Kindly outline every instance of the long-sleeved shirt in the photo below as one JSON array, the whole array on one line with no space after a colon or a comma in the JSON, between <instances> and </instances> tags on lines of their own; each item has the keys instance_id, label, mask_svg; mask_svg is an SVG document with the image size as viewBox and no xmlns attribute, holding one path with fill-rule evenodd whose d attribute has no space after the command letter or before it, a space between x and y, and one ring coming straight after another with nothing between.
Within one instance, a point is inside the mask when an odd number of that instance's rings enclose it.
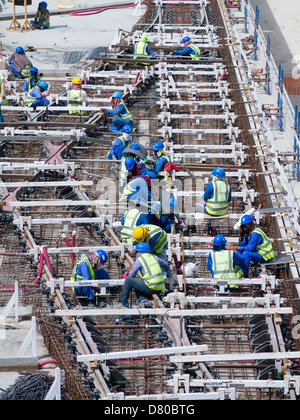
<instances>
[{"instance_id":1,"label":"long-sleeved shirt","mask_svg":"<svg viewBox=\"0 0 300 420\"><path fill-rule=\"evenodd\" d=\"M119 137L116 139L110 148L110 153L108 156L109 159L113 159L114 155L115 156L117 160L121 160L124 155L123 151L132 141L132 135L129 140L124 140L125 142L125 146L123 143L122 139Z\"/></svg>"},{"instance_id":2,"label":"long-sleeved shirt","mask_svg":"<svg viewBox=\"0 0 300 420\"><path fill-rule=\"evenodd\" d=\"M244 259L238 254L234 252L233 255L233 264L239 266L244 273L245 274L247 270L245 269L244 264ZM207 263L207 267L211 274L214 279L213 263L211 255L211 253L210 252L208 258ZM218 252L222 251L222 248L221 247L220 249L215 252Z\"/></svg>"},{"instance_id":3,"label":"long-sleeved shirt","mask_svg":"<svg viewBox=\"0 0 300 420\"><path fill-rule=\"evenodd\" d=\"M195 54L193 49L188 45L189 46L187 46L182 50L175 50L174 52L175 54L184 55L191 54Z\"/></svg>"},{"instance_id":4,"label":"long-sleeved shirt","mask_svg":"<svg viewBox=\"0 0 300 420\"><path fill-rule=\"evenodd\" d=\"M129 276L134 277L136 276L139 269L142 275L142 277L145 273L144 269L138 258L137 259L133 267L130 271L129 274ZM159 263L162 269L164 269L169 277L172 277L172 273L168 263L165 261L157 257ZM140 255L143 253L138 253L137 256L137 257Z\"/></svg>"},{"instance_id":5,"label":"long-sleeved shirt","mask_svg":"<svg viewBox=\"0 0 300 420\"><path fill-rule=\"evenodd\" d=\"M243 252L252 252L256 251L257 247L263 243L263 236L255 232L252 232L249 239L247 235L245 235L241 243L240 244L240 251Z\"/></svg>"},{"instance_id":6,"label":"long-sleeved shirt","mask_svg":"<svg viewBox=\"0 0 300 420\"><path fill-rule=\"evenodd\" d=\"M92 280L91 271L90 273L90 268L87 263L86 261L82 261L78 266L76 272L79 276L82 276L84 280ZM102 268L101 268L95 271L95 279L110 279L110 277L106 270Z\"/></svg>"},{"instance_id":7,"label":"long-sleeved shirt","mask_svg":"<svg viewBox=\"0 0 300 420\"><path fill-rule=\"evenodd\" d=\"M125 107L121 102L114 110L109 108L106 109L106 113L113 116L114 117L121 114L125 114L127 113L127 109Z\"/></svg>"}]
</instances>

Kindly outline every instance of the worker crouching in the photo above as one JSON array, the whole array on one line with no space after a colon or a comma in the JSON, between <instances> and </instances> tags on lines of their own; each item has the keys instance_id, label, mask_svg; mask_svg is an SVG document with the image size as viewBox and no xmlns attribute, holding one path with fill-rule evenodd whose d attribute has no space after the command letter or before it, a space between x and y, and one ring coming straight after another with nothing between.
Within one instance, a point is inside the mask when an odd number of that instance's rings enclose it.
<instances>
[{"instance_id":1,"label":"worker crouching","mask_svg":"<svg viewBox=\"0 0 300 420\"><path fill-rule=\"evenodd\" d=\"M44 81L40 81L37 86L31 89L28 93L26 99L26 106L31 107L35 110L37 106L47 106L51 103L42 95L42 93L47 91L48 89L48 83Z\"/></svg>"}]
</instances>

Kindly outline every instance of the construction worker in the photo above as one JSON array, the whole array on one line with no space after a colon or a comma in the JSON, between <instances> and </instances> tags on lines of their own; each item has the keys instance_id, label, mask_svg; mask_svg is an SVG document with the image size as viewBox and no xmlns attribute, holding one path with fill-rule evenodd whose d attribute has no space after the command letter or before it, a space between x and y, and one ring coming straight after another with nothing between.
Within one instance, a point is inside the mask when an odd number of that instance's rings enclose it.
<instances>
[{"instance_id":1,"label":"construction worker","mask_svg":"<svg viewBox=\"0 0 300 420\"><path fill-rule=\"evenodd\" d=\"M30 70L33 66L31 62L26 55L24 50L23 47L19 46L20 47L17 47L14 53L10 56L9 61L9 66L11 70L14 77L21 79L25 79L29 77L30 77Z\"/></svg>"},{"instance_id":2,"label":"construction worker","mask_svg":"<svg viewBox=\"0 0 300 420\"><path fill-rule=\"evenodd\" d=\"M128 125L133 126L133 118L125 103L122 98L122 93L119 91L115 91L112 96L112 101L111 103L112 109L106 108L100 108L100 114L103 112L113 117L113 124L110 125L109 128L112 131L118 133L122 132L123 125Z\"/></svg>"},{"instance_id":3,"label":"construction worker","mask_svg":"<svg viewBox=\"0 0 300 420\"><path fill-rule=\"evenodd\" d=\"M87 111L77 111L76 108L82 106L83 106L83 101L82 103L81 98L82 100L86 99L87 95L85 90L83 89L82 88L81 80L76 77L72 79L72 84L71 88L68 92L68 106L72 107L72 110L69 111L69 114L78 114L83 115L87 114Z\"/></svg>"},{"instance_id":4,"label":"construction worker","mask_svg":"<svg viewBox=\"0 0 300 420\"><path fill-rule=\"evenodd\" d=\"M50 17L47 3L43 1L39 3L37 11L35 17L33 21L30 21L30 23L34 29L48 29L50 26Z\"/></svg>"},{"instance_id":5,"label":"construction worker","mask_svg":"<svg viewBox=\"0 0 300 420\"><path fill-rule=\"evenodd\" d=\"M30 77L26 78L23 87L23 92L27 94L33 87L37 86L40 80L40 79L38 76L38 70L36 67L32 67L30 70Z\"/></svg>"},{"instance_id":6,"label":"construction worker","mask_svg":"<svg viewBox=\"0 0 300 420\"><path fill-rule=\"evenodd\" d=\"M226 174L224 169L220 167L215 167L211 174L212 176L212 182L208 184L206 188L204 193L203 198L206 203L204 206L204 212L212 216L222 216L226 214L228 209L228 203L231 202L231 189L228 183L223 180Z\"/></svg>"},{"instance_id":7,"label":"construction worker","mask_svg":"<svg viewBox=\"0 0 300 420\"><path fill-rule=\"evenodd\" d=\"M150 65L150 58L154 57L156 54L151 52L151 50L148 44L148 38L146 35L142 35L140 41L136 42L134 46L134 59L146 59L147 61L143 63L139 63L137 64Z\"/></svg>"},{"instance_id":8,"label":"construction worker","mask_svg":"<svg viewBox=\"0 0 300 420\"><path fill-rule=\"evenodd\" d=\"M231 250L227 250L226 247L227 239L222 235L220 234L214 237L213 244L213 250L209 254L207 262L207 266L213 278L226 278L230 279L243 278L244 276L243 269L245 270L243 259L236 253ZM238 285L234 285L230 287L238 287Z\"/></svg>"},{"instance_id":9,"label":"construction worker","mask_svg":"<svg viewBox=\"0 0 300 420\"><path fill-rule=\"evenodd\" d=\"M140 165L138 169L137 170L141 169L142 171L142 166L143 166L141 162L137 162L137 157L134 152L135 152L141 149L140 145L136 143L132 143L134 144L131 144L129 150L127 147L125 151L124 150L124 155L121 159L120 166L120 189L122 190L127 183L128 182L127 177L127 171L125 163L126 159L130 157L135 159L135 160L139 166ZM146 170L143 169L142 174L146 174Z\"/></svg>"},{"instance_id":10,"label":"construction worker","mask_svg":"<svg viewBox=\"0 0 300 420\"><path fill-rule=\"evenodd\" d=\"M133 131L131 126L129 125L125 125L122 129L122 135L116 138L114 142L110 148L108 155L107 154L108 159L113 160L114 158L117 160L121 160L124 155L123 151L127 146L132 144L133 140L133 138L131 134Z\"/></svg>"},{"instance_id":11,"label":"construction worker","mask_svg":"<svg viewBox=\"0 0 300 420\"><path fill-rule=\"evenodd\" d=\"M106 252L102 250L99 250L87 257L82 258L75 266L72 273L71 281L92 280L106 279L110 279L110 277L106 271L101 267L107 262L108 258ZM91 286L80 286L76 288L76 295L85 295L90 301L94 301L94 296L93 291L97 291L99 289Z\"/></svg>"},{"instance_id":12,"label":"construction worker","mask_svg":"<svg viewBox=\"0 0 300 420\"><path fill-rule=\"evenodd\" d=\"M272 244L268 236L264 233L262 229L255 227L255 222L252 216L246 213L241 219L241 224L239 232L239 244L229 244L227 248L234 251L239 256L243 259L246 269L246 273L245 277L248 277L249 266L251 261L256 262L264 263L272 261L275 255Z\"/></svg>"},{"instance_id":13,"label":"construction worker","mask_svg":"<svg viewBox=\"0 0 300 420\"><path fill-rule=\"evenodd\" d=\"M122 293L120 297L121 304L129 309L129 305L128 301L130 292L133 289L139 302L145 307L152 307L150 300L153 294L159 295L165 288L165 281L163 271L167 272L170 279L172 279L172 273L168 263L167 263L152 253L151 247L146 243L138 243L134 250L137 254L137 258L132 269L129 271L129 275L126 277ZM141 274L141 277L136 277L139 270Z\"/></svg>"},{"instance_id":14,"label":"construction worker","mask_svg":"<svg viewBox=\"0 0 300 420\"><path fill-rule=\"evenodd\" d=\"M151 182L151 178L146 176L141 175L137 175L138 167L137 163L134 158L130 157L125 159L125 165L127 172L127 183L124 188L122 192L121 201L130 200L135 200L142 199L146 201L155 201L150 191L151 187L150 180Z\"/></svg>"},{"instance_id":15,"label":"construction worker","mask_svg":"<svg viewBox=\"0 0 300 420\"><path fill-rule=\"evenodd\" d=\"M166 164L170 162L169 158L164 151L164 143L160 141L159 141L155 143L154 144L152 148L156 156L156 159L152 162L154 166L153 170L148 171L147 174L152 177L150 178L156 179L160 171L163 171Z\"/></svg>"},{"instance_id":16,"label":"construction worker","mask_svg":"<svg viewBox=\"0 0 300 420\"><path fill-rule=\"evenodd\" d=\"M166 232L164 230L157 226L149 224L150 225L144 225L138 226L134 229L133 234L134 240L138 243L145 242L150 245L151 251L157 256L167 262L167 257L166 252L168 245L168 241Z\"/></svg>"},{"instance_id":17,"label":"construction worker","mask_svg":"<svg viewBox=\"0 0 300 420\"><path fill-rule=\"evenodd\" d=\"M141 198L137 202L135 207L130 208L126 211L122 217L121 222L121 223L123 227L120 233L121 238L123 242L134 242L133 231L135 227L136 227L138 222L145 213L143 212L147 210L147 204L145 200Z\"/></svg>"},{"instance_id":18,"label":"construction worker","mask_svg":"<svg viewBox=\"0 0 300 420\"><path fill-rule=\"evenodd\" d=\"M1 105L4 103L6 103L6 93L5 86L6 80L4 76L0 76L0 123L4 123L4 120L3 115L1 109Z\"/></svg>"},{"instance_id":19,"label":"construction worker","mask_svg":"<svg viewBox=\"0 0 300 420\"><path fill-rule=\"evenodd\" d=\"M36 87L32 88L28 93L26 99L26 106L31 107L35 110L37 106L47 106L51 103L41 94L46 91L47 91L49 86L47 82L41 80Z\"/></svg>"},{"instance_id":20,"label":"construction worker","mask_svg":"<svg viewBox=\"0 0 300 420\"><path fill-rule=\"evenodd\" d=\"M175 50L174 53L178 55L190 56L194 61L200 61L201 51L197 45L192 42L190 37L186 36L182 39L182 43L183 43L185 48L182 50Z\"/></svg>"}]
</instances>

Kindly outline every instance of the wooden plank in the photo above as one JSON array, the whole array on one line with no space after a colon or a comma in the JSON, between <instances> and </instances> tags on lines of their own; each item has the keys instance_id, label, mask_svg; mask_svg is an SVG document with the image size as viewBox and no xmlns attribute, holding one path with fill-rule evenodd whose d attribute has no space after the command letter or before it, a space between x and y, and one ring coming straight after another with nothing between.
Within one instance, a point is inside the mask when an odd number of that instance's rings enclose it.
<instances>
[{"instance_id":1,"label":"wooden plank","mask_svg":"<svg viewBox=\"0 0 300 420\"><path fill-rule=\"evenodd\" d=\"M4 372L21 371L28 370L30 371L39 369L38 360L38 358L27 357L23 357L17 358L11 357L13 358L0 358L0 372Z\"/></svg>"}]
</instances>

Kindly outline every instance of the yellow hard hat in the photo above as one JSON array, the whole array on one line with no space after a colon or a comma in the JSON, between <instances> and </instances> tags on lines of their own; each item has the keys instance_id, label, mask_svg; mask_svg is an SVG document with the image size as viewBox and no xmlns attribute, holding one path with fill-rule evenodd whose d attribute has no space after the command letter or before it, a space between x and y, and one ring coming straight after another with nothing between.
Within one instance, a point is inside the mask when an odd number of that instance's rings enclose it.
<instances>
[{"instance_id":1,"label":"yellow hard hat","mask_svg":"<svg viewBox=\"0 0 300 420\"><path fill-rule=\"evenodd\" d=\"M136 242L141 242L145 241L148 236L148 232L147 228L146 228L142 226L137 226L133 231L133 236Z\"/></svg>"},{"instance_id":2,"label":"yellow hard hat","mask_svg":"<svg viewBox=\"0 0 300 420\"><path fill-rule=\"evenodd\" d=\"M72 80L72 84L81 84L81 82L79 78L73 78Z\"/></svg>"}]
</instances>

